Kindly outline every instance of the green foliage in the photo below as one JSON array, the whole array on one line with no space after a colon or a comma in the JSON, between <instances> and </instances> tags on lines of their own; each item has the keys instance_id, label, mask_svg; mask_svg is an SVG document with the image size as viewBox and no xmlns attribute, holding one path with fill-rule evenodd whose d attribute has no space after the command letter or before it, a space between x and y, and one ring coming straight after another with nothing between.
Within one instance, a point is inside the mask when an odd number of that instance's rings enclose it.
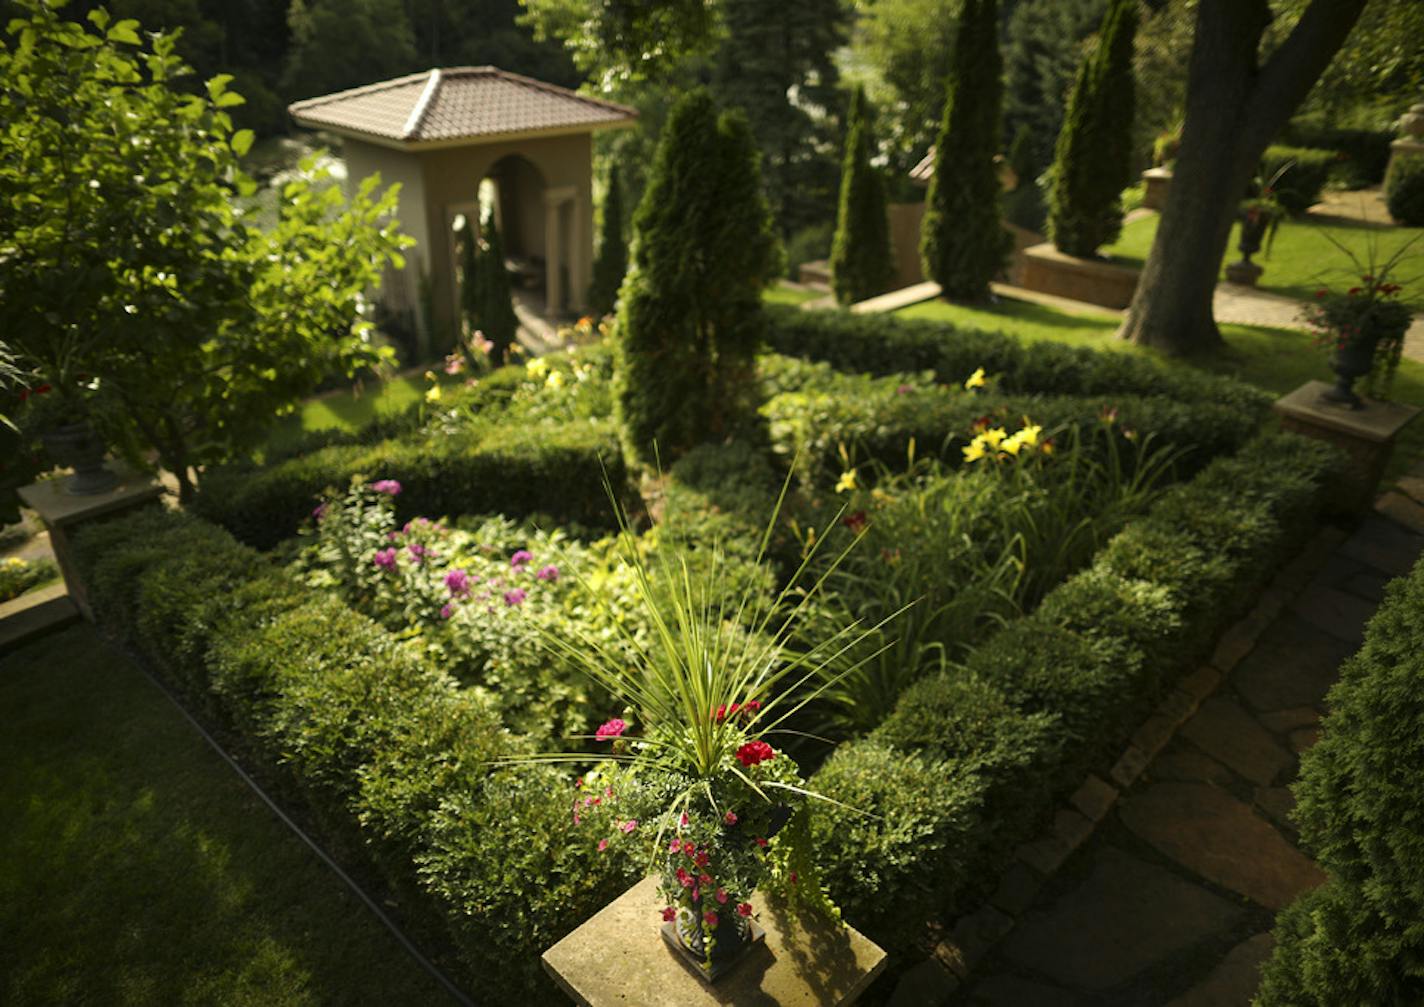
<instances>
[{"instance_id":1,"label":"green foliage","mask_svg":"<svg viewBox=\"0 0 1424 1007\"><path fill-rule=\"evenodd\" d=\"M601 209L601 226L599 247L593 267L593 276L588 300L590 311L596 316L609 315L615 310L618 293L626 274L628 252L623 233L624 213L618 168L616 164L609 168L607 187Z\"/></svg>"},{"instance_id":2,"label":"green foliage","mask_svg":"<svg viewBox=\"0 0 1424 1007\"><path fill-rule=\"evenodd\" d=\"M1386 202L1391 216L1401 225L1424 228L1424 157L1417 156L1411 157L1400 156L1394 163L1386 183Z\"/></svg>"},{"instance_id":3,"label":"green foliage","mask_svg":"<svg viewBox=\"0 0 1424 1007\"><path fill-rule=\"evenodd\" d=\"M1004 197L1005 217L1009 222L1038 233L1044 226L1046 212L1043 193L1038 183L1039 167L1035 159L1032 136L1027 125L1020 125L1007 156L1007 161L1017 178L1016 187Z\"/></svg>"},{"instance_id":4,"label":"green foliage","mask_svg":"<svg viewBox=\"0 0 1424 1007\"><path fill-rule=\"evenodd\" d=\"M501 513L514 518L542 514L563 521L607 528L610 520L603 482L604 471L617 491L624 493L628 478L610 421L532 425L525 419L512 419L507 422L480 425L434 438L405 437L364 445L337 445L262 470L238 465L208 472L194 503L196 512L228 529L242 541L267 549L293 534L327 488L343 489L358 473L398 480L406 490L398 500L397 514L404 520L417 516Z\"/></svg>"},{"instance_id":5,"label":"green foliage","mask_svg":"<svg viewBox=\"0 0 1424 1007\"><path fill-rule=\"evenodd\" d=\"M652 5L638 0L521 0L525 11L519 20L532 28L536 41L561 40L577 66L587 77L610 83L648 80L659 82L676 72L686 59L708 53L717 42L718 5L701 0L675 0Z\"/></svg>"},{"instance_id":6,"label":"green foliage","mask_svg":"<svg viewBox=\"0 0 1424 1007\"><path fill-rule=\"evenodd\" d=\"M0 603L6 602L18 597L33 588L58 577L58 569L53 561L45 558L26 560L17 556L12 556L0 561Z\"/></svg>"},{"instance_id":7,"label":"green foliage","mask_svg":"<svg viewBox=\"0 0 1424 1007\"><path fill-rule=\"evenodd\" d=\"M1418 865L1424 861L1424 840L1416 825L1424 811L1417 777L1424 762L1424 690L1424 630L1418 619L1424 600L1424 563L1389 585L1385 599L1367 627L1362 648L1341 666L1340 678L1330 692L1321 740L1302 758L1301 777L1295 788L1302 842L1332 877L1323 894L1299 903L1278 919L1276 954L1267 969L1260 1002L1270 1004L1338 1004L1346 993L1353 1002L1415 1003L1424 992L1424 886Z\"/></svg>"},{"instance_id":8,"label":"green foliage","mask_svg":"<svg viewBox=\"0 0 1424 1007\"><path fill-rule=\"evenodd\" d=\"M1115 241L1121 229L1120 192L1132 181L1134 96L1133 47L1138 18L1137 0L1111 0L1103 19L1096 48L1082 59L1069 97L1064 126L1057 139L1049 199L1048 233L1059 250L1071 256L1092 257L1101 246Z\"/></svg>"},{"instance_id":9,"label":"green foliage","mask_svg":"<svg viewBox=\"0 0 1424 1007\"><path fill-rule=\"evenodd\" d=\"M940 128L934 148L935 163L921 228L920 253L925 276L939 283L946 298L981 301L988 295L990 281L1000 273L1012 241L1000 223L1000 184L993 160L999 149L1002 84L996 0L966 0L955 41L955 57L948 79Z\"/></svg>"},{"instance_id":10,"label":"green foliage","mask_svg":"<svg viewBox=\"0 0 1424 1007\"><path fill-rule=\"evenodd\" d=\"M402 241L385 217L395 206L395 191L375 199L376 178L367 180L346 208L338 187L319 188L309 176L287 183L277 225L266 233L250 227L235 207L235 197L253 190L237 163L252 141L251 131L234 130L227 110L243 103L220 74L196 94L179 91L189 71L174 54L171 36L139 37L137 23L92 13L89 28L60 20L52 8L23 0L29 16L10 23L18 45L0 51L0 205L0 245L7 264L0 276L0 323L17 354L77 407L86 398L111 436L137 456L152 448L189 496L189 466L217 462L260 441L274 414L312 391L326 374L379 360L357 311L363 294L378 282L384 264L397 261Z\"/></svg>"},{"instance_id":11,"label":"green foliage","mask_svg":"<svg viewBox=\"0 0 1424 1007\"><path fill-rule=\"evenodd\" d=\"M491 206L477 232L466 237L465 245L474 244L472 271L466 275L471 278L462 292L468 323L472 331L480 331L494 346L489 352L492 364L497 367L503 364L511 346L516 345L519 321L513 306L511 281L505 263L502 241ZM467 263L471 253L465 252ZM467 223L467 231L474 225Z\"/></svg>"},{"instance_id":12,"label":"green foliage","mask_svg":"<svg viewBox=\"0 0 1424 1007\"><path fill-rule=\"evenodd\" d=\"M1391 153L1391 143L1396 137L1392 129L1351 129L1322 125L1306 118L1296 118L1278 136L1280 142L1294 147L1333 150L1341 159L1332 167L1331 178L1352 190L1384 182Z\"/></svg>"},{"instance_id":13,"label":"green foliage","mask_svg":"<svg viewBox=\"0 0 1424 1007\"><path fill-rule=\"evenodd\" d=\"M1295 215L1303 214L1318 201L1333 168L1340 158L1336 151L1273 145L1266 149L1262 163L1261 176L1269 179L1281 174L1275 186L1276 198L1285 209Z\"/></svg>"},{"instance_id":14,"label":"green foliage","mask_svg":"<svg viewBox=\"0 0 1424 1007\"><path fill-rule=\"evenodd\" d=\"M1104 0L1020 0L1012 6L1005 35L1004 62L1005 75L1004 120L1007 133L1014 136L1017 150L1021 134L1025 141L1020 161L1011 155L1010 160L1020 172L1021 183L1039 175L1052 163L1054 142L1063 127L1065 105L1086 41L1100 25ZM1041 217L1037 226L1031 229L1041 230Z\"/></svg>"},{"instance_id":15,"label":"green foliage","mask_svg":"<svg viewBox=\"0 0 1424 1007\"><path fill-rule=\"evenodd\" d=\"M871 111L867 105L864 88L858 86L853 93L842 166L838 214L830 261L833 288L838 302L845 305L885 292L893 278L894 268L884 182L879 170L870 163L876 152Z\"/></svg>"},{"instance_id":16,"label":"green foliage","mask_svg":"<svg viewBox=\"0 0 1424 1007\"><path fill-rule=\"evenodd\" d=\"M780 272L781 253L760 188L756 149L743 116L718 110L706 90L696 90L679 101L660 138L653 176L636 215L633 264L621 291L616 348L616 401L627 448L638 460L653 461L656 451L671 459L700 442L723 438L751 392L753 359L764 332L760 290Z\"/></svg>"},{"instance_id":17,"label":"green foliage","mask_svg":"<svg viewBox=\"0 0 1424 1007\"><path fill-rule=\"evenodd\" d=\"M774 307L767 310L769 347L779 353L828 363L841 371L884 375L901 372L933 371L934 381L958 387L980 367L995 378L997 391L1013 394L1112 395L1161 396L1186 403L1220 403L1254 422L1264 418L1271 402L1268 396L1243 382L1166 365L1142 356L1108 353L1050 342L1025 346L1006 334L879 314L855 314Z\"/></svg>"},{"instance_id":18,"label":"green foliage","mask_svg":"<svg viewBox=\"0 0 1424 1007\"><path fill-rule=\"evenodd\" d=\"M290 41L282 83L285 93L297 98L309 98L379 81L411 70L418 63L411 23L405 5L397 0L292 0L288 13Z\"/></svg>"}]
</instances>

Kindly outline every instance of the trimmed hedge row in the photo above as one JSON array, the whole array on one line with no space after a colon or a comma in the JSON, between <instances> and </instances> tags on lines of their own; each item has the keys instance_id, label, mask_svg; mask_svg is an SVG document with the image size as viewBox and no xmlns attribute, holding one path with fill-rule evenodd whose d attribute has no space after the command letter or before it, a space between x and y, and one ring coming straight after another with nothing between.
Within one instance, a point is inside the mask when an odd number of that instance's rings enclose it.
<instances>
[{"instance_id":1,"label":"trimmed hedge row","mask_svg":"<svg viewBox=\"0 0 1424 1007\"><path fill-rule=\"evenodd\" d=\"M1344 159L1336 165L1332 175L1352 189L1380 183L1384 178L1390 159L1392 141L1396 138L1393 130L1345 129L1335 128L1304 122L1292 122L1281 132L1280 142L1294 146L1334 151Z\"/></svg>"},{"instance_id":2,"label":"trimmed hedge row","mask_svg":"<svg viewBox=\"0 0 1424 1007\"><path fill-rule=\"evenodd\" d=\"M463 959L483 987L553 992L538 966L539 954L634 880L641 869L614 847L600 854L590 836L577 834L569 813L571 791L559 772L539 765L492 772L489 762L529 748L502 728L491 706L424 661L417 651L327 594L309 590L210 523L156 509L84 529L76 541L77 558L101 620L220 723L237 732L258 759L311 807L331 839L366 852L422 919L448 926Z\"/></svg>"},{"instance_id":3,"label":"trimmed hedge row","mask_svg":"<svg viewBox=\"0 0 1424 1007\"><path fill-rule=\"evenodd\" d=\"M1050 342L1026 346L1005 333L959 328L948 323L839 311L807 311L783 305L767 306L770 347L779 353L828 363L838 370L878 375L931 370L940 383L959 386L979 367L995 378L1003 393L1102 396L1118 395L1159 396L1185 403L1214 403L1261 419L1268 413L1271 398L1254 387L1234 379L1203 374L1180 367L1171 369L1149 357L1125 353L1107 353Z\"/></svg>"},{"instance_id":4,"label":"trimmed hedge row","mask_svg":"<svg viewBox=\"0 0 1424 1007\"><path fill-rule=\"evenodd\" d=\"M1385 187L1387 207L1391 216L1400 224L1411 227L1424 227L1424 156L1400 156L1392 166Z\"/></svg>"},{"instance_id":5,"label":"trimmed hedge row","mask_svg":"<svg viewBox=\"0 0 1424 1007\"><path fill-rule=\"evenodd\" d=\"M1322 739L1303 756L1300 779L1294 787L1302 841L1330 875L1329 883L1288 906L1277 919L1275 953L1265 968L1258 1003L1265 1005L1424 1004L1424 733L1424 561L1410 575L1390 583L1383 603L1368 626L1362 648L1343 664L1340 679L1330 692Z\"/></svg>"},{"instance_id":6,"label":"trimmed hedge row","mask_svg":"<svg viewBox=\"0 0 1424 1007\"><path fill-rule=\"evenodd\" d=\"M1282 206L1293 215L1303 214L1318 201L1334 167L1342 160L1342 156L1334 150L1278 145L1272 145L1265 150L1262 163L1262 177L1268 181L1280 174L1275 184L1275 194Z\"/></svg>"},{"instance_id":7,"label":"trimmed hedge row","mask_svg":"<svg viewBox=\"0 0 1424 1007\"><path fill-rule=\"evenodd\" d=\"M542 514L562 523L610 529L614 520L604 483L604 473L617 492L625 493L629 480L612 420L596 420L551 424L508 421L496 424L475 424L443 437L405 437L368 444L335 445L265 468L232 466L205 474L194 507L196 513L224 527L247 544L266 550L294 534L325 488L344 489L357 474L399 480L404 490L397 499L397 516L499 513L516 518Z\"/></svg>"},{"instance_id":8,"label":"trimmed hedge row","mask_svg":"<svg viewBox=\"0 0 1424 1007\"><path fill-rule=\"evenodd\" d=\"M1170 489L1149 514L1115 537L1088 568L1048 594L1034 614L1009 624L970 656L965 665L920 682L905 693L889 718L867 738L841 745L811 782L820 792L880 817L818 816L814 834L831 892L853 924L892 944L914 939L913 924L935 914L953 917L995 880L1009 853L1045 817L1053 796L1074 787L1088 769L1106 762L1175 676L1193 665L1311 530L1341 459L1331 448L1291 434L1258 437L1236 457L1218 459L1188 483Z\"/></svg>"}]
</instances>

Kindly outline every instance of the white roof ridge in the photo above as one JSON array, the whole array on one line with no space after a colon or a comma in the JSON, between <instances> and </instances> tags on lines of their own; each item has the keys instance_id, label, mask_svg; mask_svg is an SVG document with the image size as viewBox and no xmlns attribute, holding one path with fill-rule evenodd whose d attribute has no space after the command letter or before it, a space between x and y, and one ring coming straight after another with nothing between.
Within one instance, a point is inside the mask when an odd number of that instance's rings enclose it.
<instances>
[{"instance_id":1,"label":"white roof ridge","mask_svg":"<svg viewBox=\"0 0 1424 1007\"><path fill-rule=\"evenodd\" d=\"M440 85L442 73L439 68L431 68L429 74L421 94L414 106L403 128L402 138L409 139L415 136L428 109Z\"/></svg>"}]
</instances>

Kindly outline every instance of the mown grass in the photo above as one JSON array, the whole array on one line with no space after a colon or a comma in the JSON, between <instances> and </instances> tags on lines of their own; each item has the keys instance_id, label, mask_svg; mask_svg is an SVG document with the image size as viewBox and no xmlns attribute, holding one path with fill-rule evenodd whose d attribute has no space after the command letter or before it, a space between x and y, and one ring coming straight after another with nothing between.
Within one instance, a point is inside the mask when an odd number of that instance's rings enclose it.
<instances>
[{"instance_id":1,"label":"mown grass","mask_svg":"<svg viewBox=\"0 0 1424 1007\"><path fill-rule=\"evenodd\" d=\"M40 641L0 660L0 707L6 720L0 743L0 1002L14 1004L441 1004L449 999L307 848L281 825L132 664L83 626Z\"/></svg>"},{"instance_id":2,"label":"mown grass","mask_svg":"<svg viewBox=\"0 0 1424 1007\"><path fill-rule=\"evenodd\" d=\"M1373 226L1332 217L1311 216L1283 221L1268 256L1263 250L1252 258L1265 269L1257 285L1260 289L1303 300L1312 299L1319 288L1347 289L1359 282L1360 272L1332 241L1341 243L1363 263L1381 263L1411 241L1416 241L1397 268L1397 280L1405 286L1404 298L1417 302L1424 300L1424 229ZM1150 250L1160 218L1154 213L1126 224L1118 242L1104 249L1103 253L1130 265L1142 266ZM1239 260L1239 225L1233 228L1225 263Z\"/></svg>"},{"instance_id":3,"label":"mown grass","mask_svg":"<svg viewBox=\"0 0 1424 1007\"><path fill-rule=\"evenodd\" d=\"M1284 395L1310 380L1333 381L1326 354L1314 346L1308 332L1229 324L1220 327L1227 346L1218 352L1169 361L1174 366L1186 366L1233 376L1277 395ZM1121 320L1101 313L1070 314L1050 307L1005 298L990 306L965 306L934 299L898 311L901 317L942 321L965 327L1001 331L1027 343L1050 340L1107 351L1156 354L1114 337ZM1424 364L1403 359L1396 376L1391 396L1392 400L1424 408ZM1408 425L1400 435L1389 475L1397 474L1413 460L1424 457L1424 419Z\"/></svg>"}]
</instances>

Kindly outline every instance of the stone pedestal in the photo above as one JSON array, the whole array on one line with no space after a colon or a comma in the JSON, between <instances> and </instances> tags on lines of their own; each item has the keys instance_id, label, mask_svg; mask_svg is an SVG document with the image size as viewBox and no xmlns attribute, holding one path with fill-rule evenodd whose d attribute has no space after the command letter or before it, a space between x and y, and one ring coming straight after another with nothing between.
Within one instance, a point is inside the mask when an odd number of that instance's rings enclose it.
<instances>
[{"instance_id":1,"label":"stone pedestal","mask_svg":"<svg viewBox=\"0 0 1424 1007\"><path fill-rule=\"evenodd\" d=\"M637 1005L679 1007L725 1004L797 1005L832 1007L853 1003L887 964L885 952L854 929L803 916L758 893L752 897L766 938L714 985L708 985L659 936L661 906L655 878L645 878L543 954L544 969L576 1004L589 1007Z\"/></svg>"},{"instance_id":2,"label":"stone pedestal","mask_svg":"<svg viewBox=\"0 0 1424 1007\"><path fill-rule=\"evenodd\" d=\"M120 479L115 487L102 494L78 496L64 492L65 479L50 479L19 489L18 494L25 505L36 511L49 532L51 545L71 598L85 619L94 619L74 563L71 540L75 529L85 523L158 501L164 489L155 481L118 464L111 464Z\"/></svg>"},{"instance_id":3,"label":"stone pedestal","mask_svg":"<svg viewBox=\"0 0 1424 1007\"><path fill-rule=\"evenodd\" d=\"M1274 409L1280 415L1282 428L1331 443L1342 449L1347 457L1346 475L1338 497L1340 508L1350 511L1364 511L1372 505L1379 483L1398 434L1421 411L1417 408L1394 403L1367 401L1363 409L1353 410L1324 401L1322 395L1332 386L1323 381L1311 381L1274 403Z\"/></svg>"},{"instance_id":4,"label":"stone pedestal","mask_svg":"<svg viewBox=\"0 0 1424 1007\"><path fill-rule=\"evenodd\" d=\"M1243 260L1227 264L1225 268L1225 274L1227 281L1235 284L1254 287L1264 271L1262 266Z\"/></svg>"},{"instance_id":5,"label":"stone pedestal","mask_svg":"<svg viewBox=\"0 0 1424 1007\"><path fill-rule=\"evenodd\" d=\"M1092 259L1081 259L1062 253L1050 243L1045 242L1023 250L1019 285L1029 290L1110 308L1123 309L1130 304L1138 282L1139 272L1136 268Z\"/></svg>"},{"instance_id":6,"label":"stone pedestal","mask_svg":"<svg viewBox=\"0 0 1424 1007\"><path fill-rule=\"evenodd\" d=\"M1165 207L1173 176L1172 169L1164 167L1156 167L1143 172L1141 176L1145 187L1144 196L1142 206L1161 212Z\"/></svg>"}]
</instances>

